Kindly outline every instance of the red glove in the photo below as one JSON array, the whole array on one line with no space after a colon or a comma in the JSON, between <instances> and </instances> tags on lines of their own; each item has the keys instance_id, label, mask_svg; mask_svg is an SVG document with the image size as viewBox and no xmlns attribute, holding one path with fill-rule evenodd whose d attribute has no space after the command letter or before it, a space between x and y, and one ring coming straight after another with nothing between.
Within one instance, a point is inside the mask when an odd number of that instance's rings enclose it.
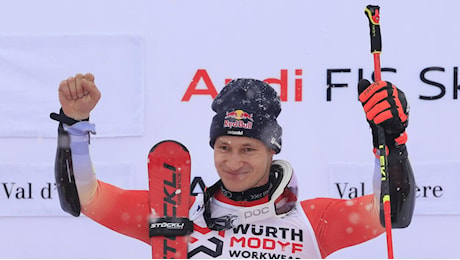
<instances>
[{"instance_id":1,"label":"red glove","mask_svg":"<svg viewBox=\"0 0 460 260\"><path fill-rule=\"evenodd\" d=\"M399 89L391 83L386 81L379 81L371 84L367 79L362 79L358 84L359 99L363 106L368 121L372 130L374 147L378 147L376 124L380 125L385 130L386 142L387 145L401 145L407 142L407 135L405 131L408 125L409 107L404 92Z\"/></svg>"}]
</instances>

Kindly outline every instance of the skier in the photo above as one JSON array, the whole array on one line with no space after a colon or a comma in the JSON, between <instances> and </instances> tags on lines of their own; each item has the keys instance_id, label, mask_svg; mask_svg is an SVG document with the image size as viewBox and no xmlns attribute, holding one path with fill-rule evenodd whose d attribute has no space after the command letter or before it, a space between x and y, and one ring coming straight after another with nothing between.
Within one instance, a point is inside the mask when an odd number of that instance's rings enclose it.
<instances>
[{"instance_id":1,"label":"skier","mask_svg":"<svg viewBox=\"0 0 460 260\"><path fill-rule=\"evenodd\" d=\"M280 153L282 146L282 129L276 120L281 111L280 100L275 90L265 82L253 79L236 79L226 84L211 105L215 113L210 128L210 145L214 150L214 164L220 178L218 182L207 188L204 193L192 198L190 209L190 218L193 222L194 230L190 235L188 258L323 258L340 249L361 243L378 236L385 231L381 221L383 213L380 194L380 170L378 156L376 124L380 125L385 130L389 172L391 173L390 183L392 227L403 228L409 226L413 214L415 199L415 183L405 144L407 140L406 128L408 124L408 106L404 93L389 82L381 81L372 84L366 80L359 81L360 89L365 89L359 96L372 132L376 165L374 173L374 193L352 199L317 198L299 201L297 197L297 181L290 165L287 161L273 159L273 155ZM97 222L119 233L150 243L148 227L150 214L148 191L124 190L96 179L89 154L89 134L95 132L95 126L89 122L89 114L102 96L94 82L94 76L89 73L75 75L61 82L59 86L60 114L51 114L52 118L59 121L59 137L69 136L73 168L82 213ZM56 166L65 163L65 158L59 155L59 146Z\"/></svg>"}]
</instances>

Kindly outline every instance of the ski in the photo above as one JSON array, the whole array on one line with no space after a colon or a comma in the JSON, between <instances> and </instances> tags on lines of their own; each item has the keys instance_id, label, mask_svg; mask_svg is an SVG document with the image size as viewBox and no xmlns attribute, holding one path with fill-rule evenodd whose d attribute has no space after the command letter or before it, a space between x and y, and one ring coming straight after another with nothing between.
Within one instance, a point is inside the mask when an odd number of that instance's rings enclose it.
<instances>
[{"instance_id":1,"label":"ski","mask_svg":"<svg viewBox=\"0 0 460 260\"><path fill-rule=\"evenodd\" d=\"M193 224L188 218L189 214L190 192L190 182L191 160L189 152L187 148L179 142L171 140L167 140L158 143L149 151L148 158L149 194L151 214L149 233L150 235L153 259L169 259L174 258L179 259L183 259L187 258L187 253L188 235L193 229Z\"/></svg>"}]
</instances>

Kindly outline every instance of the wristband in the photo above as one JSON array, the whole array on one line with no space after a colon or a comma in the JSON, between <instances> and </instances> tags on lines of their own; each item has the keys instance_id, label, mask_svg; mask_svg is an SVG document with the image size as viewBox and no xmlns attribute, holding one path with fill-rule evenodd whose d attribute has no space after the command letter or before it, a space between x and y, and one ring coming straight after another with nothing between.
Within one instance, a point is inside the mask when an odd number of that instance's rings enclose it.
<instances>
[{"instance_id":1,"label":"wristband","mask_svg":"<svg viewBox=\"0 0 460 260\"><path fill-rule=\"evenodd\" d=\"M59 113L60 114L54 113L54 112L50 114L50 118L59 122L63 124L69 125L69 126L82 121L89 121L89 117L85 119L79 120L74 119L67 116L63 111L62 107L61 106Z\"/></svg>"}]
</instances>

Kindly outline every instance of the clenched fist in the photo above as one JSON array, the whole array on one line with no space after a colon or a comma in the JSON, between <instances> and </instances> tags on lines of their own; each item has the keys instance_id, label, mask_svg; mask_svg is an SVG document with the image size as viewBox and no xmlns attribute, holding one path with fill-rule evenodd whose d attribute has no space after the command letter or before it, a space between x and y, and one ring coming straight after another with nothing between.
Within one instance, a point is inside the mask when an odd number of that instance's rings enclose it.
<instances>
[{"instance_id":1,"label":"clenched fist","mask_svg":"<svg viewBox=\"0 0 460 260\"><path fill-rule=\"evenodd\" d=\"M90 73L84 74L85 75L79 73L64 80L60 83L58 91L59 93L59 100L61 104L62 109L65 115L76 120L80 120L88 118L93 108L94 108L101 97L101 94L94 82L94 75Z\"/></svg>"}]
</instances>

